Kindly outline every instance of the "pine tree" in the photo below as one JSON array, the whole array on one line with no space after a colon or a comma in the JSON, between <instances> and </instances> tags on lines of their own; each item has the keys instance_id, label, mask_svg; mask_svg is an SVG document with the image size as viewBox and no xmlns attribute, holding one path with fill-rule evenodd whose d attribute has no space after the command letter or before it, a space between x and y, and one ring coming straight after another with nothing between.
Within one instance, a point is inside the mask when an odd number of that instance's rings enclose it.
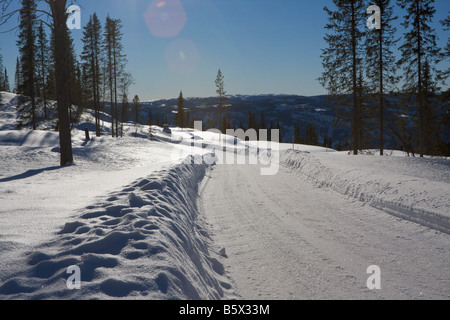
<instances>
[{"instance_id":1,"label":"pine tree","mask_svg":"<svg viewBox=\"0 0 450 320\"><path fill-rule=\"evenodd\" d=\"M48 118L47 105L46 86L47 88L46 82L48 78L49 64L48 60L49 50L49 46L47 36L46 36L42 21L41 20L37 33L37 52L36 56L37 72L37 91L42 103L44 111L44 119Z\"/></svg>"},{"instance_id":2,"label":"pine tree","mask_svg":"<svg viewBox=\"0 0 450 320\"><path fill-rule=\"evenodd\" d=\"M427 113L432 112L430 106L426 106L424 100L426 93L424 89L424 64L428 64L427 68L430 75L428 81L433 81L430 74L436 74L436 70L435 66L439 59L439 53L440 49L437 47L435 30L430 26L436 11L433 5L434 0L398 0L398 4L408 13L404 17L404 21L402 25L407 31L404 35L404 44L400 46L401 58L397 63L403 67L405 78L404 90L412 96L415 96L416 111L417 115L418 139L418 148L421 157L430 152L433 137L427 135L427 127L431 127L435 124L429 123L433 117Z\"/></svg>"},{"instance_id":3,"label":"pine tree","mask_svg":"<svg viewBox=\"0 0 450 320\"><path fill-rule=\"evenodd\" d=\"M104 40L104 46L106 50L106 59L108 64L109 74L109 82L112 120L112 135L118 136L117 127L118 129L118 83L120 74L124 71L126 61L123 49L122 39L123 35L121 31L122 27L121 19L112 19L108 16L106 20ZM114 125L116 129L114 131Z\"/></svg>"},{"instance_id":4,"label":"pine tree","mask_svg":"<svg viewBox=\"0 0 450 320\"><path fill-rule=\"evenodd\" d=\"M217 105L219 112L219 127L221 127L223 110L226 106L226 102L227 100L224 82L224 77L220 69L219 68L218 73L215 82L215 84L217 88L216 92L218 95L219 100Z\"/></svg>"},{"instance_id":5,"label":"pine tree","mask_svg":"<svg viewBox=\"0 0 450 320\"><path fill-rule=\"evenodd\" d=\"M20 66L20 62L19 57L17 57L16 64L15 76L14 81L14 92L18 94L21 93L20 91L22 87L21 73Z\"/></svg>"},{"instance_id":6,"label":"pine tree","mask_svg":"<svg viewBox=\"0 0 450 320\"><path fill-rule=\"evenodd\" d=\"M367 31L366 42L366 73L370 83L369 91L378 95L379 119L379 134L380 132L379 142L380 154L384 155L384 117L386 100L385 93L388 90L393 91L400 78L395 76L397 68L396 61L392 50L397 41L394 36L397 30L392 24L398 17L393 15L393 8L391 0L374 0L372 3L380 8L381 22L380 29Z\"/></svg>"},{"instance_id":7,"label":"pine tree","mask_svg":"<svg viewBox=\"0 0 450 320\"><path fill-rule=\"evenodd\" d=\"M180 128L184 128L185 126L184 104L184 100L182 91L181 90L178 99L178 111L176 117L176 126Z\"/></svg>"},{"instance_id":8,"label":"pine tree","mask_svg":"<svg viewBox=\"0 0 450 320\"><path fill-rule=\"evenodd\" d=\"M346 112L343 116L350 119L351 127L351 135L353 151L356 155L361 148L361 143L360 138L362 134L360 90L361 86L358 80L358 75L362 67L362 40L363 33L359 27L361 21L365 21L365 10L364 1L360 0L332 0L337 9L334 12L326 7L324 9L329 17L326 27L327 33L324 39L328 43L328 48L322 50L322 63L324 71L319 79L321 83L328 91L330 95L339 96L343 98L338 105L339 110ZM349 105L351 106L351 111L344 107ZM347 100L347 96L352 97Z\"/></svg>"},{"instance_id":9,"label":"pine tree","mask_svg":"<svg viewBox=\"0 0 450 320\"><path fill-rule=\"evenodd\" d=\"M113 43L112 45L113 39L113 20L108 16L106 20L105 28L104 41L104 46L106 50L105 54L106 54L105 60L107 64L106 69L108 73L108 81L110 102L111 124L111 131L112 137L115 137L115 123L116 111L114 103L114 70Z\"/></svg>"},{"instance_id":10,"label":"pine tree","mask_svg":"<svg viewBox=\"0 0 450 320\"><path fill-rule=\"evenodd\" d=\"M100 137L100 91L101 81L100 73L101 45L102 41L101 24L95 12L90 18L87 24L84 28L82 41L84 45L81 57L86 72L85 76L86 80L90 83L88 92L86 92L88 95L91 107L94 110L95 118L96 135Z\"/></svg>"},{"instance_id":11,"label":"pine tree","mask_svg":"<svg viewBox=\"0 0 450 320\"><path fill-rule=\"evenodd\" d=\"M442 60L446 60L450 59L450 37L449 37L445 48L443 48L442 55ZM450 31L450 11L449 14L444 20L440 21L443 27L443 30L447 32ZM441 76L444 81L450 76L450 67L447 68L447 69Z\"/></svg>"},{"instance_id":12,"label":"pine tree","mask_svg":"<svg viewBox=\"0 0 450 320\"><path fill-rule=\"evenodd\" d=\"M8 92L12 91L10 89L9 79L6 67L4 70L4 91Z\"/></svg>"},{"instance_id":13,"label":"pine tree","mask_svg":"<svg viewBox=\"0 0 450 320\"><path fill-rule=\"evenodd\" d=\"M35 0L21 0L21 8L19 12L19 32L17 44L19 48L19 52L21 56L21 66L20 66L22 81L19 91L23 93L18 109L18 128L30 124L33 130L36 130L38 123L37 118L36 95L36 40L36 25L37 21L36 10L37 6Z\"/></svg>"}]
</instances>

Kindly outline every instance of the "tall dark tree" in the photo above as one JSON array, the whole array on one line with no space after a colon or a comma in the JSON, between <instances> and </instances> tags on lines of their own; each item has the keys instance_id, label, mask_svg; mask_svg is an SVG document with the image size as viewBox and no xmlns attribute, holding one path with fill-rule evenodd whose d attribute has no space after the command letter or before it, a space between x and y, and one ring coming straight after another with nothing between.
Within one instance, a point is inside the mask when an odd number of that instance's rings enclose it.
<instances>
[{"instance_id":1,"label":"tall dark tree","mask_svg":"<svg viewBox=\"0 0 450 320\"><path fill-rule=\"evenodd\" d=\"M403 37L404 43L400 46L401 58L397 63L403 67L404 73L404 90L409 93L411 97L415 97L418 133L418 149L421 157L430 152L430 149L433 144L433 137L427 134L427 129L435 125L429 122L434 118L427 113L432 112L432 107L425 105L424 73L426 69L429 74L427 82L432 81L432 75L437 73L436 64L440 58L440 50L437 46L437 39L435 31L431 26L432 21L436 10L434 7L434 0L398 0L398 4L407 11L402 26L407 30ZM423 67L427 64L426 68Z\"/></svg>"},{"instance_id":2,"label":"tall dark tree","mask_svg":"<svg viewBox=\"0 0 450 320\"><path fill-rule=\"evenodd\" d=\"M86 93L87 93L90 101L91 108L94 110L95 118L96 136L100 136L100 91L101 81L100 72L101 74L100 66L101 52L102 34L101 32L102 26L95 12L90 18L87 24L84 28L82 41L84 45L81 57L85 72L85 78L90 84Z\"/></svg>"},{"instance_id":3,"label":"tall dark tree","mask_svg":"<svg viewBox=\"0 0 450 320\"><path fill-rule=\"evenodd\" d=\"M106 20L104 36L104 46L106 50L106 59L108 64L109 74L109 86L110 92L111 112L113 119L113 126L112 135L118 136L118 85L120 74L124 71L126 59L123 51L122 36L123 38L122 29L122 23L120 19L113 19L108 16Z\"/></svg>"},{"instance_id":4,"label":"tall dark tree","mask_svg":"<svg viewBox=\"0 0 450 320\"><path fill-rule=\"evenodd\" d=\"M353 151L356 155L361 148L361 142L360 140L362 128L361 117L361 106L360 91L361 87L358 77L359 73L362 68L362 53L363 49L362 45L363 33L361 29L361 21L365 21L365 5L363 0L332 0L336 8L334 11L325 6L324 10L328 15L328 22L326 26L327 33L324 39L328 43L328 48L322 50L322 63L324 71L319 79L321 83L328 91L330 95L340 96L344 98L339 105L339 110L345 112L344 116L348 116L351 124L351 135ZM345 107L350 105L350 111ZM346 99L348 95L351 99Z\"/></svg>"},{"instance_id":5,"label":"tall dark tree","mask_svg":"<svg viewBox=\"0 0 450 320\"><path fill-rule=\"evenodd\" d=\"M178 111L176 117L176 126L180 128L184 128L185 126L184 104L184 100L182 91L181 90L178 98L178 102L177 107L178 105Z\"/></svg>"},{"instance_id":6,"label":"tall dark tree","mask_svg":"<svg viewBox=\"0 0 450 320\"><path fill-rule=\"evenodd\" d=\"M37 6L35 0L21 0L21 8L19 12L19 31L17 44L19 49L21 66L20 65L22 81L19 91L24 94L21 98L21 102L18 107L18 127L30 124L33 130L36 130L38 125L36 99L36 54L37 50L36 43L36 29L37 19L36 12Z\"/></svg>"},{"instance_id":7,"label":"tall dark tree","mask_svg":"<svg viewBox=\"0 0 450 320\"><path fill-rule=\"evenodd\" d=\"M67 45L68 31L66 21L66 10L67 0L44 0L49 6L51 15L53 22L53 28L55 40L54 43L55 63L56 92L58 116L58 128L60 140L60 165L65 166L73 162L72 141L70 129L69 106L70 108L68 81L69 78L66 57L70 53Z\"/></svg>"},{"instance_id":8,"label":"tall dark tree","mask_svg":"<svg viewBox=\"0 0 450 320\"><path fill-rule=\"evenodd\" d=\"M9 80L7 72L7 69L3 67L3 58L1 54L0 55L0 105L2 102L1 90L2 91L10 92Z\"/></svg>"},{"instance_id":9,"label":"tall dark tree","mask_svg":"<svg viewBox=\"0 0 450 320\"><path fill-rule=\"evenodd\" d=\"M379 142L380 154L384 156L384 139L385 133L384 126L384 117L386 101L385 93L394 90L399 78L396 74L397 68L395 56L392 50L398 40L394 38L397 30L392 24L398 17L394 16L392 0L375 0L371 2L380 8L381 25L380 29L368 30L366 38L366 74L369 81L369 91L378 96L377 101L379 112Z\"/></svg>"},{"instance_id":10,"label":"tall dark tree","mask_svg":"<svg viewBox=\"0 0 450 320\"><path fill-rule=\"evenodd\" d=\"M48 119L48 110L46 90L47 85L46 82L48 78L49 66L49 58L48 60L49 52L49 45L48 41L42 21L41 22L37 31L37 52L36 56L37 72L37 91L42 103L44 111L44 119Z\"/></svg>"},{"instance_id":11,"label":"tall dark tree","mask_svg":"<svg viewBox=\"0 0 450 320\"><path fill-rule=\"evenodd\" d=\"M216 89L217 87L216 92L219 98L217 108L218 106L219 114L219 128L221 127L223 111L226 106L226 102L227 100L224 81L224 77L220 69L219 68L218 73L215 81Z\"/></svg>"},{"instance_id":12,"label":"tall dark tree","mask_svg":"<svg viewBox=\"0 0 450 320\"><path fill-rule=\"evenodd\" d=\"M447 44L442 53L442 58L447 60L450 59L450 36L447 40ZM448 15L444 20L441 21L444 31L450 31L450 11ZM445 80L446 79L450 76L450 67L448 67L448 69L444 72L443 76Z\"/></svg>"},{"instance_id":13,"label":"tall dark tree","mask_svg":"<svg viewBox=\"0 0 450 320\"><path fill-rule=\"evenodd\" d=\"M69 106L68 76L66 62L66 49L67 45L65 40L68 36L68 32L66 22L67 16L66 12L67 4L67 0L44 0L43 2L48 6L47 11L41 10L46 13L50 20L54 33L55 38L53 50L55 54L55 61L54 66L56 82L56 95L58 115L58 126L60 141L60 163L62 167L73 162L72 143L70 131ZM0 17L0 24L6 23L10 19L18 12L20 15L20 10L15 10L9 11L11 0L0 0L1 5L0 10L2 14ZM22 75L25 70L21 70ZM25 85L21 83L21 88Z\"/></svg>"},{"instance_id":14,"label":"tall dark tree","mask_svg":"<svg viewBox=\"0 0 450 320\"><path fill-rule=\"evenodd\" d=\"M6 67L4 70L4 84L3 91L9 92L11 91L10 88L9 78Z\"/></svg>"},{"instance_id":15,"label":"tall dark tree","mask_svg":"<svg viewBox=\"0 0 450 320\"><path fill-rule=\"evenodd\" d=\"M16 62L16 66L14 82L14 92L18 94L21 93L20 91L22 87L22 79L21 75L20 62L19 57L17 57Z\"/></svg>"}]
</instances>

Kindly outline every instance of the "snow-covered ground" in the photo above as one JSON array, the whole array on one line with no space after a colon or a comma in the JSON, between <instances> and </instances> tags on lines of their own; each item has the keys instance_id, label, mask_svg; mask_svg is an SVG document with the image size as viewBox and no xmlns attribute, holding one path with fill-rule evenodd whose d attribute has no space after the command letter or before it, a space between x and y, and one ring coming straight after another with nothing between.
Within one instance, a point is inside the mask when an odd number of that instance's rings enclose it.
<instances>
[{"instance_id":1,"label":"snow-covered ground","mask_svg":"<svg viewBox=\"0 0 450 320\"><path fill-rule=\"evenodd\" d=\"M16 97L6 93L0 111L0 299L222 299L387 298L421 298L446 299L450 298L449 217L450 172L448 159L420 159L401 156L353 156L318 147L298 146L272 144L272 159L253 142L247 147L243 141L215 133L173 128L173 136L163 134L161 128L153 127L153 139L147 138L150 128L146 126L135 127L132 123L126 124L124 137L116 139L106 136L84 141L84 129L93 119L87 114L83 115L82 123L73 130L74 165L59 168L58 135L54 131L14 131ZM381 266L383 289L371 291L366 288L366 267L373 264ZM81 273L81 289L70 290L67 286L70 266L79 266ZM263 175L268 160L277 170L270 175ZM218 162L213 165L212 152Z\"/></svg>"}]
</instances>

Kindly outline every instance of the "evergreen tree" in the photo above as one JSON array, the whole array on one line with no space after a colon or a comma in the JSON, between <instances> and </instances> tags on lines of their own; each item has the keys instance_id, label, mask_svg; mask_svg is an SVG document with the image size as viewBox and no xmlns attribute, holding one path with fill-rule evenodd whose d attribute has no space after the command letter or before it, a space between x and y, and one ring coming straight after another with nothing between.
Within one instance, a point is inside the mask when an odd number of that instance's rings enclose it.
<instances>
[{"instance_id":1,"label":"evergreen tree","mask_svg":"<svg viewBox=\"0 0 450 320\"><path fill-rule=\"evenodd\" d=\"M37 51L36 55L37 71L37 91L42 103L44 111L44 119L48 118L47 100L46 91L46 82L48 78L49 64L48 60L49 50L49 46L47 36L46 36L42 21L41 20L37 33Z\"/></svg>"},{"instance_id":2,"label":"evergreen tree","mask_svg":"<svg viewBox=\"0 0 450 320\"><path fill-rule=\"evenodd\" d=\"M17 57L16 64L16 68L14 82L14 91L15 93L19 94L21 93L22 83L21 73L20 66L20 61L19 57Z\"/></svg>"},{"instance_id":3,"label":"evergreen tree","mask_svg":"<svg viewBox=\"0 0 450 320\"><path fill-rule=\"evenodd\" d=\"M218 106L219 108L223 108L226 107L226 101L227 101L225 88L224 85L224 77L220 69L218 71L217 77L215 82L217 89L216 91L219 97L219 101Z\"/></svg>"},{"instance_id":4,"label":"evergreen tree","mask_svg":"<svg viewBox=\"0 0 450 320\"><path fill-rule=\"evenodd\" d=\"M215 84L217 88L216 92L218 95L219 100L217 105L219 112L219 128L221 128L223 111L226 106L226 102L227 100L224 82L224 77L220 69L219 68L218 73L215 82Z\"/></svg>"},{"instance_id":5,"label":"evergreen tree","mask_svg":"<svg viewBox=\"0 0 450 320\"><path fill-rule=\"evenodd\" d=\"M8 76L7 70L5 67L4 76L4 91L8 92L12 91L10 89L9 77Z\"/></svg>"},{"instance_id":6,"label":"evergreen tree","mask_svg":"<svg viewBox=\"0 0 450 320\"><path fill-rule=\"evenodd\" d=\"M380 135L379 140L380 155L384 155L384 117L386 101L385 96L386 89L392 91L399 80L395 75L397 68L395 58L392 50L397 41L394 36L397 30L392 24L398 17L393 15L393 8L391 0L374 0L372 3L380 8L381 21L381 25L380 29L367 31L366 42L366 72L367 76L370 81L370 86L369 91L378 95L379 117L379 131Z\"/></svg>"},{"instance_id":7,"label":"evergreen tree","mask_svg":"<svg viewBox=\"0 0 450 320\"><path fill-rule=\"evenodd\" d=\"M401 58L398 62L399 65L403 66L405 83L403 89L415 98L417 118L418 136L418 148L421 157L431 152L434 137L427 134L427 128L434 127L434 124L429 122L433 119L430 113L432 113L432 107L425 105L424 71L429 72L427 82L435 82L432 78L432 74L437 74L435 66L440 57L439 53L440 49L437 47L435 30L431 26L432 20L436 11L433 5L434 0L398 0L398 4L408 13L404 17L404 21L402 25L407 31L404 35L404 43L400 46Z\"/></svg>"},{"instance_id":8,"label":"evergreen tree","mask_svg":"<svg viewBox=\"0 0 450 320\"><path fill-rule=\"evenodd\" d=\"M184 128L185 126L184 104L184 100L183 95L181 90L178 99L178 111L176 117L176 126L180 128Z\"/></svg>"},{"instance_id":9,"label":"evergreen tree","mask_svg":"<svg viewBox=\"0 0 450 320\"><path fill-rule=\"evenodd\" d=\"M100 93L101 79L100 75L101 71L100 68L101 52L102 34L101 32L102 26L95 12L90 18L87 24L84 28L82 41L83 43L83 51L81 57L85 72L85 79L90 84L86 93L88 97L91 108L94 110L95 118L96 135L100 137Z\"/></svg>"},{"instance_id":10,"label":"evergreen tree","mask_svg":"<svg viewBox=\"0 0 450 320\"><path fill-rule=\"evenodd\" d=\"M37 129L38 122L37 119L36 96L36 31L36 25L37 21L36 10L37 6L35 0L21 0L21 8L19 12L19 31L17 44L19 49L21 66L20 66L22 81L19 90L23 95L20 103L18 106L18 128L30 124L33 130Z\"/></svg>"},{"instance_id":11,"label":"evergreen tree","mask_svg":"<svg viewBox=\"0 0 450 320\"><path fill-rule=\"evenodd\" d=\"M108 64L109 74L109 83L112 119L113 125L112 135L117 137L118 133L117 131L118 125L118 89L119 75L124 71L126 61L123 49L122 39L123 35L121 31L122 27L121 19L113 19L108 16L106 20L104 40L104 46L106 50L106 59Z\"/></svg>"},{"instance_id":12,"label":"evergreen tree","mask_svg":"<svg viewBox=\"0 0 450 320\"><path fill-rule=\"evenodd\" d=\"M445 61L446 60L450 59L450 36L447 41L446 47L444 49L442 53L442 57ZM444 20L440 21L443 27L443 30L448 32L449 30L450 32L450 11L449 14ZM448 67L448 68L442 75L443 79L446 80L450 75L450 67Z\"/></svg>"},{"instance_id":13,"label":"evergreen tree","mask_svg":"<svg viewBox=\"0 0 450 320\"><path fill-rule=\"evenodd\" d=\"M345 112L342 116L349 118L351 125L351 134L352 144L354 155L362 148L360 138L362 134L361 111L362 106L360 96L361 84L358 80L358 75L362 67L362 43L363 33L360 28L360 22L365 20L365 8L364 1L360 0L332 0L337 10L333 11L325 7L324 9L329 17L326 27L327 33L324 39L328 43L328 48L322 50L322 63L324 70L319 80L324 87L328 90L329 94L339 96L343 98L338 105L338 110ZM351 111L344 107L350 105ZM352 97L347 100L347 96Z\"/></svg>"}]
</instances>

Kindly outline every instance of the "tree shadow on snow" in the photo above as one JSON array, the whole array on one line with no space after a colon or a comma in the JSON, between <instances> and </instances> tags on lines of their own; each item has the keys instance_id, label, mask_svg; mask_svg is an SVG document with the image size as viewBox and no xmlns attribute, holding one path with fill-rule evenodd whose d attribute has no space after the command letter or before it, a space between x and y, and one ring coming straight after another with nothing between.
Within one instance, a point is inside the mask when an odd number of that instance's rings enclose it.
<instances>
[{"instance_id":1,"label":"tree shadow on snow","mask_svg":"<svg viewBox=\"0 0 450 320\"><path fill-rule=\"evenodd\" d=\"M8 182L18 180L24 179L37 175L46 171L51 171L63 168L60 166L54 166L52 167L37 169L29 170L25 172L24 173L9 177L0 179L0 183L4 182Z\"/></svg>"}]
</instances>

